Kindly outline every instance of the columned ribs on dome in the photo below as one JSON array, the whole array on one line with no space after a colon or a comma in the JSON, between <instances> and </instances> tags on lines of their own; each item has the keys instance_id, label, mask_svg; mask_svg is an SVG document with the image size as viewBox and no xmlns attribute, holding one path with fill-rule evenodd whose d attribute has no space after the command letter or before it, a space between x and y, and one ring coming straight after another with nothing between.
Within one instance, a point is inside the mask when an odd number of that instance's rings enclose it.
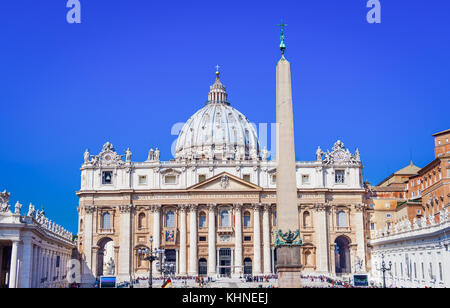
<instances>
[{"instance_id":1,"label":"columned ribs on dome","mask_svg":"<svg viewBox=\"0 0 450 308\"><path fill-rule=\"evenodd\" d=\"M207 105L195 113L185 124L177 140L176 151L175 157L179 160L215 160L259 160L259 143L255 129L244 115L230 105L227 99L227 94L224 86L220 80L218 71L216 71L216 79L209 92Z\"/></svg>"}]
</instances>

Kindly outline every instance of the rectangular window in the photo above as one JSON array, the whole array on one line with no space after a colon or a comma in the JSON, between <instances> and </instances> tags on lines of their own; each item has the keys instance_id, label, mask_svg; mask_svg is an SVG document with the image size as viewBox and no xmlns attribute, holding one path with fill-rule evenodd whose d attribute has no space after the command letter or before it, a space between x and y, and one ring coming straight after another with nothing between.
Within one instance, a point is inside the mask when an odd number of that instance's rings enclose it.
<instances>
[{"instance_id":1,"label":"rectangular window","mask_svg":"<svg viewBox=\"0 0 450 308\"><path fill-rule=\"evenodd\" d=\"M164 180L165 184L176 184L177 177L174 175L168 175L166 176L165 176Z\"/></svg>"},{"instance_id":2,"label":"rectangular window","mask_svg":"<svg viewBox=\"0 0 450 308\"><path fill-rule=\"evenodd\" d=\"M335 183L339 184L343 184L345 179L344 176L344 170L336 170L335 175Z\"/></svg>"},{"instance_id":3,"label":"rectangular window","mask_svg":"<svg viewBox=\"0 0 450 308\"><path fill-rule=\"evenodd\" d=\"M243 180L249 182L250 182L250 174L244 174L243 176Z\"/></svg>"},{"instance_id":4,"label":"rectangular window","mask_svg":"<svg viewBox=\"0 0 450 308\"><path fill-rule=\"evenodd\" d=\"M375 230L375 223L371 223L370 226L371 230Z\"/></svg>"},{"instance_id":5,"label":"rectangular window","mask_svg":"<svg viewBox=\"0 0 450 308\"><path fill-rule=\"evenodd\" d=\"M102 174L102 184L112 184L112 171L103 171Z\"/></svg>"},{"instance_id":6,"label":"rectangular window","mask_svg":"<svg viewBox=\"0 0 450 308\"><path fill-rule=\"evenodd\" d=\"M251 241L251 236L244 236L244 241Z\"/></svg>"},{"instance_id":7,"label":"rectangular window","mask_svg":"<svg viewBox=\"0 0 450 308\"><path fill-rule=\"evenodd\" d=\"M310 180L309 175L302 175L302 184L305 185L310 184Z\"/></svg>"},{"instance_id":8,"label":"rectangular window","mask_svg":"<svg viewBox=\"0 0 450 308\"><path fill-rule=\"evenodd\" d=\"M206 236L200 236L199 239L200 242L205 242L206 240Z\"/></svg>"},{"instance_id":9,"label":"rectangular window","mask_svg":"<svg viewBox=\"0 0 450 308\"><path fill-rule=\"evenodd\" d=\"M390 214L386 214L386 218L391 218L393 216Z\"/></svg>"},{"instance_id":10,"label":"rectangular window","mask_svg":"<svg viewBox=\"0 0 450 308\"><path fill-rule=\"evenodd\" d=\"M139 185L142 185L147 184L147 176L139 176L138 179Z\"/></svg>"},{"instance_id":11,"label":"rectangular window","mask_svg":"<svg viewBox=\"0 0 450 308\"><path fill-rule=\"evenodd\" d=\"M415 192L412 192L412 196L414 199L415 195Z\"/></svg>"},{"instance_id":12,"label":"rectangular window","mask_svg":"<svg viewBox=\"0 0 450 308\"><path fill-rule=\"evenodd\" d=\"M199 183L205 181L206 179L206 175L202 174L198 175L198 181Z\"/></svg>"},{"instance_id":13,"label":"rectangular window","mask_svg":"<svg viewBox=\"0 0 450 308\"><path fill-rule=\"evenodd\" d=\"M271 182L272 184L276 184L276 175L272 175L271 180Z\"/></svg>"}]
</instances>

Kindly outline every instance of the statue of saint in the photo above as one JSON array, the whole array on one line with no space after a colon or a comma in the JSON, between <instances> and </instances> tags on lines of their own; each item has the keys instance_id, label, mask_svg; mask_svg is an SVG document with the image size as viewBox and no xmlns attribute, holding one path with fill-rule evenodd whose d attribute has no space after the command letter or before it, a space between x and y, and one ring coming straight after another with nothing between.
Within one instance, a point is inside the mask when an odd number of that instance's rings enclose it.
<instances>
[{"instance_id":1,"label":"statue of saint","mask_svg":"<svg viewBox=\"0 0 450 308\"><path fill-rule=\"evenodd\" d=\"M129 147L126 151L126 162L130 162L131 160L132 152L131 152Z\"/></svg>"},{"instance_id":2,"label":"statue of saint","mask_svg":"<svg viewBox=\"0 0 450 308\"><path fill-rule=\"evenodd\" d=\"M160 157L160 152L158 148L156 148L155 153L154 159L157 161L159 161Z\"/></svg>"},{"instance_id":3,"label":"statue of saint","mask_svg":"<svg viewBox=\"0 0 450 308\"><path fill-rule=\"evenodd\" d=\"M154 151L152 147L149 151L148 155L148 159L146 160L150 161L154 160Z\"/></svg>"},{"instance_id":4,"label":"statue of saint","mask_svg":"<svg viewBox=\"0 0 450 308\"><path fill-rule=\"evenodd\" d=\"M34 217L35 213L35 208L33 204L31 203L30 202L29 209L27 215L29 217Z\"/></svg>"},{"instance_id":5,"label":"statue of saint","mask_svg":"<svg viewBox=\"0 0 450 308\"><path fill-rule=\"evenodd\" d=\"M318 161L322 161L322 157L323 153L321 148L320 147L319 145L316 151L316 160Z\"/></svg>"},{"instance_id":6,"label":"statue of saint","mask_svg":"<svg viewBox=\"0 0 450 308\"><path fill-rule=\"evenodd\" d=\"M108 275L114 275L115 269L115 265L114 261L111 256L110 258L106 265L106 271Z\"/></svg>"},{"instance_id":7,"label":"statue of saint","mask_svg":"<svg viewBox=\"0 0 450 308\"><path fill-rule=\"evenodd\" d=\"M90 154L87 148L84 153L84 163L87 164L89 163L90 159Z\"/></svg>"},{"instance_id":8,"label":"statue of saint","mask_svg":"<svg viewBox=\"0 0 450 308\"><path fill-rule=\"evenodd\" d=\"M268 159L269 153L266 147L264 147L262 151L262 159L263 161L267 161Z\"/></svg>"},{"instance_id":9,"label":"statue of saint","mask_svg":"<svg viewBox=\"0 0 450 308\"><path fill-rule=\"evenodd\" d=\"M358 161L360 161L360 154L359 149L356 149L355 154L355 159Z\"/></svg>"},{"instance_id":10,"label":"statue of saint","mask_svg":"<svg viewBox=\"0 0 450 308\"><path fill-rule=\"evenodd\" d=\"M19 215L20 215L20 211L21 211L22 204L21 204L17 201L15 205L15 210L14 214Z\"/></svg>"}]
</instances>

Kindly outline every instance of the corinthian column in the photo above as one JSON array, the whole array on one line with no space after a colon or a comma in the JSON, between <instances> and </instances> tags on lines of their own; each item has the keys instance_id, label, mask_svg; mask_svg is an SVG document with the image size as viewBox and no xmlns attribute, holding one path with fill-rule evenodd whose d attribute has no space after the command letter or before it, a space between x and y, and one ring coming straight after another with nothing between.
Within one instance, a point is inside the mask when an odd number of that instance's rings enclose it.
<instances>
[{"instance_id":1,"label":"corinthian column","mask_svg":"<svg viewBox=\"0 0 450 308\"><path fill-rule=\"evenodd\" d=\"M254 254L253 275L260 275L261 273L261 252L260 219L260 204L254 204L253 207L254 225L253 230L254 228L253 244L254 242Z\"/></svg>"},{"instance_id":2,"label":"corinthian column","mask_svg":"<svg viewBox=\"0 0 450 308\"><path fill-rule=\"evenodd\" d=\"M242 220L241 216L242 208L242 204L238 203L233 205L234 206L235 224L235 261L234 259L235 265L235 271L236 275L238 275L242 274L243 270L242 265Z\"/></svg>"},{"instance_id":3,"label":"corinthian column","mask_svg":"<svg viewBox=\"0 0 450 308\"><path fill-rule=\"evenodd\" d=\"M316 233L317 243L317 251L316 255L317 265L317 272L324 273L328 272L328 263L329 265L328 258L328 244L327 240L328 236L327 237L328 230L326 218L326 208L325 204L316 204L314 207L315 211L313 213L314 225L314 229Z\"/></svg>"},{"instance_id":4,"label":"corinthian column","mask_svg":"<svg viewBox=\"0 0 450 308\"><path fill-rule=\"evenodd\" d=\"M264 206L263 219L263 238L264 270L264 274L268 274L267 275L271 274L271 257L270 242L271 244L270 237L270 225L269 220L270 208L270 204L265 204Z\"/></svg>"},{"instance_id":5,"label":"corinthian column","mask_svg":"<svg viewBox=\"0 0 450 308\"><path fill-rule=\"evenodd\" d=\"M160 238L161 230L160 221L161 205L152 205L151 207L151 211L153 214L153 240L154 248L159 249L161 243ZM159 272L156 267L156 262L153 262L153 273L157 274Z\"/></svg>"},{"instance_id":6,"label":"corinthian column","mask_svg":"<svg viewBox=\"0 0 450 308\"><path fill-rule=\"evenodd\" d=\"M190 208L190 235L189 266L189 275L194 276L198 275L197 249L197 205L191 203Z\"/></svg>"},{"instance_id":7,"label":"corinthian column","mask_svg":"<svg viewBox=\"0 0 450 308\"><path fill-rule=\"evenodd\" d=\"M216 205L214 204L208 204L208 211L209 215L208 220L208 276L214 276L216 273L216 242L215 221Z\"/></svg>"},{"instance_id":8,"label":"corinthian column","mask_svg":"<svg viewBox=\"0 0 450 308\"><path fill-rule=\"evenodd\" d=\"M133 205L119 205L120 215L120 226L119 247L120 245L119 254L119 279L122 281L130 281L131 263L131 212Z\"/></svg>"},{"instance_id":9,"label":"corinthian column","mask_svg":"<svg viewBox=\"0 0 450 308\"><path fill-rule=\"evenodd\" d=\"M356 231L356 236L357 248L356 255L359 260L360 260L361 264L361 268L358 268L359 271L364 272L366 271L365 262L365 246L364 225L364 221L363 217L364 209L365 208L364 204L359 204L355 205L355 219L354 223Z\"/></svg>"},{"instance_id":10,"label":"corinthian column","mask_svg":"<svg viewBox=\"0 0 450 308\"><path fill-rule=\"evenodd\" d=\"M96 210L96 206L84 206L84 214L85 212L84 221L84 236L83 251L85 258L86 263L82 265L85 266L85 270L83 271L82 282L85 283L92 283L94 280L94 275L96 275L96 269L92 267L92 251L91 247L93 247L93 229L94 231L93 225L94 221L93 217ZM43 271L41 279L42 278L46 277L45 271L44 273ZM45 262L42 268L46 268Z\"/></svg>"},{"instance_id":11,"label":"corinthian column","mask_svg":"<svg viewBox=\"0 0 450 308\"><path fill-rule=\"evenodd\" d=\"M187 234L186 229L186 206L187 205L183 204L179 206L180 216L180 263L179 261L180 267L180 275L185 275L187 274L186 259L187 253L186 255L187 242L186 238Z\"/></svg>"}]
</instances>

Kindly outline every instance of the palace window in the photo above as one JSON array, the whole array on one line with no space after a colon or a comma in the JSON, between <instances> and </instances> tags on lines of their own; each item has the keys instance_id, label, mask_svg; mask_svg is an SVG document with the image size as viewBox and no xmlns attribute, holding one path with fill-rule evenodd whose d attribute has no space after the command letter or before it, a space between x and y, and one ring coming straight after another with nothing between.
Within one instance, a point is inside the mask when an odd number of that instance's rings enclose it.
<instances>
[{"instance_id":1,"label":"palace window","mask_svg":"<svg viewBox=\"0 0 450 308\"><path fill-rule=\"evenodd\" d=\"M223 227L230 227L230 215L228 210L222 210L220 213L220 226Z\"/></svg>"},{"instance_id":2,"label":"palace window","mask_svg":"<svg viewBox=\"0 0 450 308\"><path fill-rule=\"evenodd\" d=\"M138 217L138 229L142 229L145 228L145 215L144 213L140 213Z\"/></svg>"},{"instance_id":3,"label":"palace window","mask_svg":"<svg viewBox=\"0 0 450 308\"><path fill-rule=\"evenodd\" d=\"M251 217L250 213L246 211L244 214L244 228L250 228L251 226Z\"/></svg>"},{"instance_id":4,"label":"palace window","mask_svg":"<svg viewBox=\"0 0 450 308\"><path fill-rule=\"evenodd\" d=\"M142 185L147 184L147 176L140 176L139 175L138 180L139 185Z\"/></svg>"},{"instance_id":5,"label":"palace window","mask_svg":"<svg viewBox=\"0 0 450 308\"><path fill-rule=\"evenodd\" d=\"M102 174L102 184L112 184L112 171L103 171Z\"/></svg>"},{"instance_id":6,"label":"palace window","mask_svg":"<svg viewBox=\"0 0 450 308\"><path fill-rule=\"evenodd\" d=\"M251 236L244 236L244 241L251 241Z\"/></svg>"},{"instance_id":7,"label":"palace window","mask_svg":"<svg viewBox=\"0 0 450 308\"><path fill-rule=\"evenodd\" d=\"M169 228L174 228L175 226L175 215L173 211L170 211L166 213L166 227Z\"/></svg>"},{"instance_id":8,"label":"palace window","mask_svg":"<svg viewBox=\"0 0 450 308\"><path fill-rule=\"evenodd\" d=\"M250 174L244 174L243 176L243 180L249 182L250 182Z\"/></svg>"},{"instance_id":9,"label":"palace window","mask_svg":"<svg viewBox=\"0 0 450 308\"><path fill-rule=\"evenodd\" d=\"M206 214L203 212L201 212L199 216L199 227L202 228L206 228Z\"/></svg>"},{"instance_id":10,"label":"palace window","mask_svg":"<svg viewBox=\"0 0 450 308\"><path fill-rule=\"evenodd\" d=\"M343 184L345 179L344 176L344 170L336 170L335 175L335 183L339 184Z\"/></svg>"},{"instance_id":11,"label":"palace window","mask_svg":"<svg viewBox=\"0 0 450 308\"><path fill-rule=\"evenodd\" d=\"M198 181L199 183L205 181L206 179L206 175L205 174L202 174L198 175Z\"/></svg>"},{"instance_id":12,"label":"palace window","mask_svg":"<svg viewBox=\"0 0 450 308\"><path fill-rule=\"evenodd\" d=\"M176 184L177 180L177 176L175 175L166 175L164 178L164 183L167 184Z\"/></svg>"},{"instance_id":13,"label":"palace window","mask_svg":"<svg viewBox=\"0 0 450 308\"><path fill-rule=\"evenodd\" d=\"M309 175L302 175L302 185L305 185L310 184L310 179Z\"/></svg>"},{"instance_id":14,"label":"palace window","mask_svg":"<svg viewBox=\"0 0 450 308\"><path fill-rule=\"evenodd\" d=\"M342 210L337 213L337 219L338 227L347 227L346 214L346 213Z\"/></svg>"},{"instance_id":15,"label":"palace window","mask_svg":"<svg viewBox=\"0 0 450 308\"><path fill-rule=\"evenodd\" d=\"M107 212L102 215L102 229L111 229L111 215Z\"/></svg>"},{"instance_id":16,"label":"palace window","mask_svg":"<svg viewBox=\"0 0 450 308\"><path fill-rule=\"evenodd\" d=\"M199 239L200 242L206 242L206 236L200 236Z\"/></svg>"},{"instance_id":17,"label":"palace window","mask_svg":"<svg viewBox=\"0 0 450 308\"><path fill-rule=\"evenodd\" d=\"M309 212L307 211L306 210L303 214L303 226L306 227L311 227L311 217Z\"/></svg>"}]
</instances>

